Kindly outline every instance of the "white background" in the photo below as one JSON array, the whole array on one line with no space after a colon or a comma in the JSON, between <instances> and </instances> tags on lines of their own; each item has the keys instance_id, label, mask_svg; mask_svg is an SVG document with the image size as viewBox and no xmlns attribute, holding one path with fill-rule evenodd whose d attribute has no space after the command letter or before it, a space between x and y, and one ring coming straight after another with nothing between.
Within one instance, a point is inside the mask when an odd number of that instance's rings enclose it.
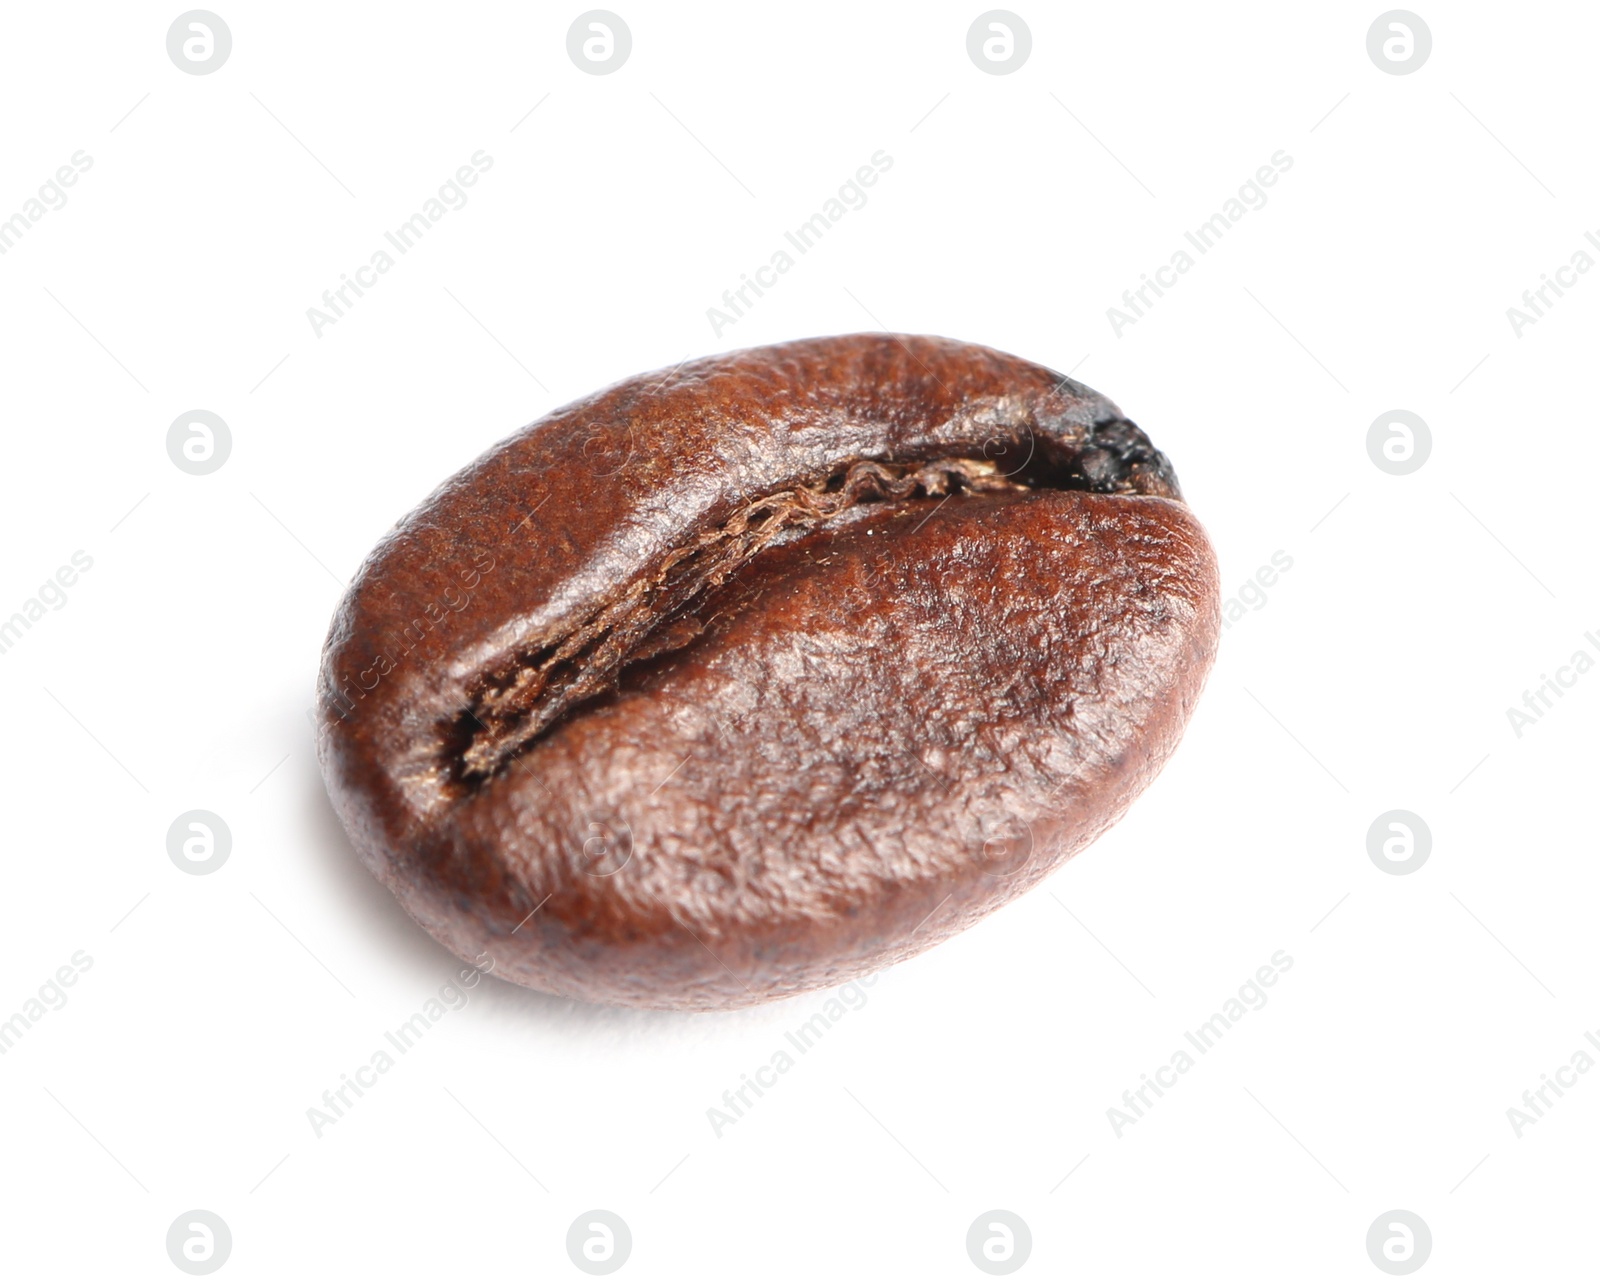
<instances>
[{"instance_id":1,"label":"white background","mask_svg":"<svg viewBox=\"0 0 1600 1286\"><path fill-rule=\"evenodd\" d=\"M9 217L80 148L94 164L0 261L5 458L0 617L19 609L76 549L94 565L0 660L7 829L0 1018L82 949L94 965L0 1060L0 1261L12 1281L182 1281L163 1248L173 1218L196 1207L222 1216L235 1245L217 1280L578 1281L565 1232L589 1208L620 1214L635 1242L624 1280L984 1281L964 1250L973 1218L998 1207L1027 1222L1034 1246L1018 1280L1384 1281L1364 1249L1371 1221L1397 1207L1426 1220L1435 1245L1419 1281L1538 1281L1592 1270L1600 1071L1586 1075L1518 1139L1506 1114L1599 1028L1592 795L1597 672L1518 738L1505 712L1596 634L1593 369L1600 274L1591 272L1518 338L1505 313L1600 230L1592 5L1426 6L1434 51L1415 74L1384 74L1365 51L1380 4L1022 6L1033 54L1014 75L985 75L965 51L980 4L618 5L633 53L614 75L583 74L565 50L577 6L216 4L234 48L212 75L179 72L164 45L179 5L12 6L0 48L0 218ZM488 979L320 1140L305 1114L458 967L358 865L323 795L306 714L323 634L344 585L377 538L436 484L517 426L616 379L729 347L882 327L979 341L1073 373L1118 401L1171 457L1234 592L1280 549L1294 565L1232 628L1181 751L1121 825L1039 888L966 934L893 971L720 1139L706 1113L817 1007L806 999L722 1016L640 1014L571 1005ZM705 313L881 148L894 166L816 250L720 337ZM1295 965L1223 1042L1119 1139L1106 1114L1278 949ZM1120 339L1105 314L1281 148L1294 163L1255 210ZM318 339L305 315L480 148L494 166L422 243ZM166 855L168 824L196 807L225 818L234 848L215 875L186 875ZM194 407L222 416L234 440L224 468L190 477L167 459L168 425ZM1392 477L1367 458L1368 426L1394 407L1420 414L1434 435L1424 468ZM1373 818L1399 807L1426 819L1434 847L1416 874L1380 872L1365 848Z\"/></svg>"}]
</instances>

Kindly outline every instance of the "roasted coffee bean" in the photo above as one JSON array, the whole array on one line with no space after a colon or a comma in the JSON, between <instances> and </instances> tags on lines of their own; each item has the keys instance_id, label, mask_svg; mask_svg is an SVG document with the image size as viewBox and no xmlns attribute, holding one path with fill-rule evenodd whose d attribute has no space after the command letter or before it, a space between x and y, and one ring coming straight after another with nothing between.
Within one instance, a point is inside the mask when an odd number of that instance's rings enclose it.
<instances>
[{"instance_id":1,"label":"roasted coffee bean","mask_svg":"<svg viewBox=\"0 0 1600 1286\"><path fill-rule=\"evenodd\" d=\"M921 952L1024 892L1116 820L1174 750L1212 661L1220 622L1215 557L1164 456L1104 397L1045 368L981 347L928 337L863 335L803 341L709 358L620 383L527 426L444 484L376 547L338 610L325 649L319 689L319 753L330 795L361 857L421 925L458 955L528 987L595 1002L676 1009L730 1008L838 983Z\"/></svg>"}]
</instances>

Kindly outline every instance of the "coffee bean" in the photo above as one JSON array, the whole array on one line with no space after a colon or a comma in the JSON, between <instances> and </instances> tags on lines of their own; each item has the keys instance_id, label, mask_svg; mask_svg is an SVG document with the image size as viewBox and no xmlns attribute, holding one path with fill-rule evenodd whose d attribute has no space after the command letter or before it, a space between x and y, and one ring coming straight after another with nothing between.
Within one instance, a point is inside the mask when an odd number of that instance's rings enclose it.
<instances>
[{"instance_id":1,"label":"coffee bean","mask_svg":"<svg viewBox=\"0 0 1600 1286\"><path fill-rule=\"evenodd\" d=\"M495 973L529 987L595 1002L675 1009L731 1008L838 983L926 950L1028 889L1117 820L1174 749L1214 656L1219 624L1216 561L1165 457L1104 397L1048 369L984 348L935 338L869 335L810 340L714 357L625 381L526 427L448 481L378 545L337 610L319 683L319 754L330 795L362 859L427 930L466 961L493 956Z\"/></svg>"}]
</instances>

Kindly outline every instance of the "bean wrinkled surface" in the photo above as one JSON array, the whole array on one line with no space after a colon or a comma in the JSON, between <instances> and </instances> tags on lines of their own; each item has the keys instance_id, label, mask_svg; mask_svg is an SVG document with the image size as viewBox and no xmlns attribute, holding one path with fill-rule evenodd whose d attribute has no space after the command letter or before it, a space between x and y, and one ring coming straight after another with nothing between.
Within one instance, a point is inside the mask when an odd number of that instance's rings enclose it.
<instances>
[{"instance_id":1,"label":"bean wrinkled surface","mask_svg":"<svg viewBox=\"0 0 1600 1286\"><path fill-rule=\"evenodd\" d=\"M532 423L449 480L377 545L336 612L319 680L319 754L331 798L363 861L440 943L522 985L591 1002L674 1009L726 1009L839 983L923 951L1025 891L1116 820L1174 750L1213 659L1219 627L1216 561L1165 457L1107 399L1051 370L989 349L937 338L875 334L817 339L731 353L625 381Z\"/></svg>"}]
</instances>

